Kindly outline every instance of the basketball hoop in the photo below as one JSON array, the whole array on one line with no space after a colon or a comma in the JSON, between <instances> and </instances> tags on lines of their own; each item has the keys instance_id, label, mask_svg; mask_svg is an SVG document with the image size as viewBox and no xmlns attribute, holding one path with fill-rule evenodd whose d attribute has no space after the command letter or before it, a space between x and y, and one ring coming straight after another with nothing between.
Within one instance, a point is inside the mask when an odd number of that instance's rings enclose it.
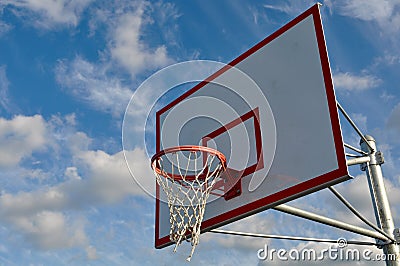
<instances>
[{"instance_id":1,"label":"basketball hoop","mask_svg":"<svg viewBox=\"0 0 400 266\"><path fill-rule=\"evenodd\" d=\"M151 166L154 171L157 182L166 194L170 213L170 240L176 244L174 249L174 253L183 240L191 242L192 248L191 252L187 260L190 261L195 248L199 241L201 223L203 219L206 203L212 189L221 174L226 168L226 158L222 153L214 149L203 146L179 146L166 149L159 152L154 155L151 160Z\"/></svg>"}]
</instances>

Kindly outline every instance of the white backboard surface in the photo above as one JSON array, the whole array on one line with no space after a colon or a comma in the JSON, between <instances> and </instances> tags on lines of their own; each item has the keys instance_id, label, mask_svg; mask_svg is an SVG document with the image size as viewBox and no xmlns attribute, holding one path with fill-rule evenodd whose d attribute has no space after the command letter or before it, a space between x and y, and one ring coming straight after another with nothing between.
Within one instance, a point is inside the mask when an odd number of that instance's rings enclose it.
<instances>
[{"instance_id":1,"label":"white backboard surface","mask_svg":"<svg viewBox=\"0 0 400 266\"><path fill-rule=\"evenodd\" d=\"M212 229L348 179L348 175L329 64L318 5L315 5L295 19L250 49L206 80L197 85L158 111L156 117L156 151L182 145L202 145L214 148L224 153L227 158L230 175L234 177L230 182L219 182L207 204L202 227L203 232ZM157 186L155 233L155 246L159 248L169 245L169 210L162 190Z\"/></svg>"}]
</instances>

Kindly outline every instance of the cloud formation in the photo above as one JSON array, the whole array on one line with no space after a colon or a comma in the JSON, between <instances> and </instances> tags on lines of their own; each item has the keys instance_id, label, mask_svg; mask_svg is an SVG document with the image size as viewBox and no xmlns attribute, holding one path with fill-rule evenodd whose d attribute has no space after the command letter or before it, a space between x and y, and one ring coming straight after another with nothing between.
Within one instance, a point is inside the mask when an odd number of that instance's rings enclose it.
<instances>
[{"instance_id":1,"label":"cloud formation","mask_svg":"<svg viewBox=\"0 0 400 266\"><path fill-rule=\"evenodd\" d=\"M79 246L85 245L88 241L84 231L84 224L78 220L70 221L67 216L60 212L42 211L31 215L7 216L6 220L21 233L23 233L26 240L33 244L37 248L44 250L49 250Z\"/></svg>"},{"instance_id":2,"label":"cloud formation","mask_svg":"<svg viewBox=\"0 0 400 266\"><path fill-rule=\"evenodd\" d=\"M44 148L47 142L46 139L47 133L46 124L41 115L29 116L23 116L19 115L9 120L0 117L0 167L13 167L19 164L23 158L30 156L33 152Z\"/></svg>"},{"instance_id":3,"label":"cloud formation","mask_svg":"<svg viewBox=\"0 0 400 266\"><path fill-rule=\"evenodd\" d=\"M10 109L10 100L8 94L9 86L9 82L6 75L6 68L3 64L1 67L0 65L0 108L1 106L4 110L9 111ZM1 29L1 24L0 27ZM1 37L1 32L0 35Z\"/></svg>"},{"instance_id":4,"label":"cloud formation","mask_svg":"<svg viewBox=\"0 0 400 266\"><path fill-rule=\"evenodd\" d=\"M81 57L76 57L73 61L63 60L58 62L55 72L57 81L64 89L69 94L82 101L97 110L112 114L114 116L118 116L122 114L126 107L133 92L126 86L121 83L121 80L114 76L108 74L108 69L107 65L97 64L91 63Z\"/></svg>"},{"instance_id":5,"label":"cloud formation","mask_svg":"<svg viewBox=\"0 0 400 266\"><path fill-rule=\"evenodd\" d=\"M57 1L49 0L43 0L39 1L33 0L5 0L0 3L0 7L8 6L17 17L24 18L28 25L33 25L39 28L48 29L54 28L56 26L77 26L79 22L81 13L93 0L61 0Z\"/></svg>"},{"instance_id":6,"label":"cloud formation","mask_svg":"<svg viewBox=\"0 0 400 266\"><path fill-rule=\"evenodd\" d=\"M138 196L147 198L145 192L134 181L130 175L122 151L112 154L102 150L93 150L89 148L90 138L84 133L74 129L74 115L63 117L53 117L46 121L39 115L34 116L17 116L10 120L0 118L0 143L2 147L0 154L0 167L10 167L23 169L21 165L23 158L30 157L35 160L33 152L40 149L48 158L58 157L57 151L63 150L62 159L65 164L58 164L59 169L52 172L52 176L48 174L39 187L24 191L10 191L2 190L0 194L0 222L4 225L15 230L35 248L44 250L66 248L81 246L86 247L88 257L96 258L96 249L90 246L90 241L85 230L86 220L83 213L90 207L95 207L116 204L131 196ZM136 149L128 152L133 159L135 167L143 170L136 172L152 177L152 173L148 165L148 159L143 149ZM0 178L9 178L4 173ZM53 184L52 180L61 180ZM40 164L36 170L41 171ZM148 181L154 183L150 177ZM69 165L63 169L63 165ZM53 162L58 163L57 159Z\"/></svg>"},{"instance_id":7,"label":"cloud formation","mask_svg":"<svg viewBox=\"0 0 400 266\"><path fill-rule=\"evenodd\" d=\"M400 103L398 103L392 110L388 118L387 122L387 126L389 129L393 129L400 133Z\"/></svg>"},{"instance_id":8,"label":"cloud formation","mask_svg":"<svg viewBox=\"0 0 400 266\"><path fill-rule=\"evenodd\" d=\"M378 87L382 82L380 79L372 75L367 74L357 75L352 74L348 72L344 73L340 72L333 75L334 86L339 90L351 92L350 91L358 92L356 91L363 91Z\"/></svg>"},{"instance_id":9,"label":"cloud formation","mask_svg":"<svg viewBox=\"0 0 400 266\"><path fill-rule=\"evenodd\" d=\"M116 117L123 113L133 93L130 87L137 76L147 72L156 70L168 65L174 61L168 53L166 45L150 46L150 37L144 34L145 29L152 24L153 18L148 15L153 13L153 5L147 2L136 1L130 2L113 3L113 11L100 9L92 11L95 15L91 23L93 32L101 25L106 26L106 35L109 41L97 62L91 62L77 55L73 60L60 60L55 68L56 79L66 92L97 110L109 113ZM166 5L166 11L156 13L161 21L178 18L172 5ZM131 80L115 75L115 69L122 69L131 75ZM159 3L154 5L154 10L162 10L163 5Z\"/></svg>"},{"instance_id":10,"label":"cloud formation","mask_svg":"<svg viewBox=\"0 0 400 266\"><path fill-rule=\"evenodd\" d=\"M127 69L132 76L135 76L139 73L145 70L153 70L168 65L174 61L169 57L166 46L162 45L151 49L143 40L143 36L141 31L146 22L146 19L143 7L143 5L133 12L122 15L116 22L116 26L111 33L112 39L112 43L110 47L110 52L113 59L114 59Z\"/></svg>"}]
</instances>

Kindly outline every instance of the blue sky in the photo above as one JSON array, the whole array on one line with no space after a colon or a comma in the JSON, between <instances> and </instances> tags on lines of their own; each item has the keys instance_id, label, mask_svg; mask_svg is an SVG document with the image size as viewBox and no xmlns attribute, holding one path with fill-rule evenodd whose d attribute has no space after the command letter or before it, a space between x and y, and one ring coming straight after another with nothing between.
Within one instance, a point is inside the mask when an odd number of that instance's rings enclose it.
<instances>
[{"instance_id":1,"label":"blue sky","mask_svg":"<svg viewBox=\"0 0 400 266\"><path fill-rule=\"evenodd\" d=\"M0 0L0 265L157 265L184 264L189 248L184 247L175 255L170 247L162 250L154 250L154 201L131 178L122 153L121 130L125 109L132 95L143 81L157 71L174 63L202 59L227 63L313 5L312 1L173 1L123 1L62 0L56 1ZM321 13L337 99L363 131L374 136L386 159L383 169L395 223L399 227L400 197L400 96L398 71L400 64L400 2L393 0L328 0L322 2ZM304 247L305 243L253 239L205 234L201 238L191 264L255 265L264 263L258 260L256 252L267 242L277 248ZM332 238L343 236L353 239L364 238L271 211L267 211L230 225L225 228L260 233L285 234ZM356 166L349 169L355 179L336 186L341 193L372 221L374 220L364 173ZM353 223L359 224L326 190L292 202L297 206ZM138 140L132 153L134 164L144 176L153 178L144 146ZM342 119L343 137L346 142L358 147L358 137ZM307 247L322 248L309 242Z\"/></svg>"}]
</instances>

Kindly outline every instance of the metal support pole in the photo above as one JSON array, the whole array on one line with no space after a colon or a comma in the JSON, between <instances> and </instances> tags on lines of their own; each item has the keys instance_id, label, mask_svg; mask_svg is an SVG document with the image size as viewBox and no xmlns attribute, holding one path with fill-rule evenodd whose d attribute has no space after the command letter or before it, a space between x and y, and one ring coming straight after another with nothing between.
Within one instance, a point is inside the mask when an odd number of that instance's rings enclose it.
<instances>
[{"instance_id":1,"label":"metal support pole","mask_svg":"<svg viewBox=\"0 0 400 266\"><path fill-rule=\"evenodd\" d=\"M387 196L382 173L381 166L383 162L383 157L381 153L377 152L376 145L374 138L368 135L360 140L361 149L369 154L370 160L366 167L363 168L366 172L375 214L378 226L388 234L394 237L394 224ZM383 246L383 251L387 258L386 263L387 266L400 266L400 258L399 245L396 243L390 243ZM395 259L393 260L394 255Z\"/></svg>"},{"instance_id":2,"label":"metal support pole","mask_svg":"<svg viewBox=\"0 0 400 266\"><path fill-rule=\"evenodd\" d=\"M363 156L365 157L359 157L347 160L346 162L347 166L349 166L353 165L366 163L370 161L370 157Z\"/></svg>"},{"instance_id":3,"label":"metal support pole","mask_svg":"<svg viewBox=\"0 0 400 266\"><path fill-rule=\"evenodd\" d=\"M293 207L285 204L280 205L276 206L272 209L279 211L296 216L320 223L338 228L344 230L358 234L376 239L379 239L383 243L389 240L384 236L378 232L363 228L340 221L310 212Z\"/></svg>"},{"instance_id":4,"label":"metal support pole","mask_svg":"<svg viewBox=\"0 0 400 266\"><path fill-rule=\"evenodd\" d=\"M290 236L276 235L260 234L254 233L250 233L234 231L225 230L217 229L213 229L209 232L213 233L229 235L243 236L256 237L258 238L275 239L291 240L298 241L309 241L323 243L338 243L338 239L324 239L320 238L300 237ZM347 239L347 244L360 245L371 246L375 246L376 244L377 243L373 242L348 240Z\"/></svg>"}]
</instances>

